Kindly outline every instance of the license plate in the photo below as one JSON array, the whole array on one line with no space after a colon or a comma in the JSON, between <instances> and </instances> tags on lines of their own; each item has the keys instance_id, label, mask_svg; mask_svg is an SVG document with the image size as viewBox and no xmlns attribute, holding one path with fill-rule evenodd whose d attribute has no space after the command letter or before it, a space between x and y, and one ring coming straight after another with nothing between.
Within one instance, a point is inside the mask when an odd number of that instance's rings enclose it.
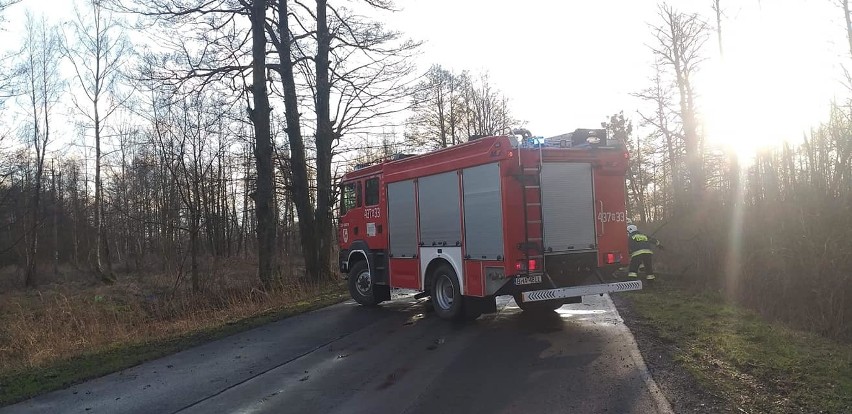
<instances>
[{"instance_id":1,"label":"license plate","mask_svg":"<svg viewBox=\"0 0 852 414\"><path fill-rule=\"evenodd\" d=\"M524 285L541 283L542 279L542 275L533 275L529 276L515 277L515 285Z\"/></svg>"}]
</instances>

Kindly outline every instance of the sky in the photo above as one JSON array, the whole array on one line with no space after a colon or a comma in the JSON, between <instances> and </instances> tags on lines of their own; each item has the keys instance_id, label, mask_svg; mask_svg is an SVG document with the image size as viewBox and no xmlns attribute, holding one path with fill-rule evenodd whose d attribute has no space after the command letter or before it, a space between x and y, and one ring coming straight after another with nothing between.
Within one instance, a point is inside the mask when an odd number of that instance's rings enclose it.
<instances>
[{"instance_id":1,"label":"sky","mask_svg":"<svg viewBox=\"0 0 852 414\"><path fill-rule=\"evenodd\" d=\"M422 62L433 62L454 70L488 71L494 85L504 92L516 117L526 121L532 134L549 136L572 131L577 128L598 127L606 115L624 109L629 94L643 84L651 57L642 43L647 29L646 21L653 15L653 5L647 10L640 5L641 1L560 1L526 0L522 2L500 2L481 0L412 0L406 2L400 15L401 27L414 38L425 40L421 58Z\"/></svg>"},{"instance_id":2,"label":"sky","mask_svg":"<svg viewBox=\"0 0 852 414\"><path fill-rule=\"evenodd\" d=\"M648 46L652 41L650 24L658 24L656 0L526 0L518 2L479 0L396 0L397 12L380 15L386 25L424 43L416 61L422 72L434 63L456 71L487 72L493 85L503 91L516 118L523 120L534 135L551 136L581 128L597 127L612 114L622 110L628 118L638 119L636 112L644 105L630 94L650 85L653 57ZM696 81L707 135L720 145L741 145L745 138L749 150L802 136L802 132L826 118L828 102L842 92L840 62L849 59L842 12L832 0L722 0L725 59L720 61L714 32L707 43L708 59ZM6 13L7 21L0 42L13 48L22 35L24 10L44 13L54 22L73 17L72 0L54 1L25 0ZM677 9L703 13L715 28L711 0L683 0L671 2Z\"/></svg>"},{"instance_id":3,"label":"sky","mask_svg":"<svg viewBox=\"0 0 852 414\"><path fill-rule=\"evenodd\" d=\"M643 104L629 95L651 84L653 56L648 47L652 42L650 24L658 24L657 1L647 0L546 1L538 0L511 2L480 0L411 0L397 3L403 10L387 22L425 42L420 58L426 68L432 62L456 70L488 71L494 84L509 97L513 112L535 135L550 136L580 128L598 127L608 116L622 110L633 119ZM723 145L739 145L743 138L755 140L748 149L803 135L802 131L826 118L828 102L841 90L839 60L849 59L842 12L831 0L722 1L725 60L720 63L715 31L707 42L708 60L695 84L702 99L709 137ZM711 0L671 2L677 9L704 14L716 29Z\"/></svg>"}]
</instances>

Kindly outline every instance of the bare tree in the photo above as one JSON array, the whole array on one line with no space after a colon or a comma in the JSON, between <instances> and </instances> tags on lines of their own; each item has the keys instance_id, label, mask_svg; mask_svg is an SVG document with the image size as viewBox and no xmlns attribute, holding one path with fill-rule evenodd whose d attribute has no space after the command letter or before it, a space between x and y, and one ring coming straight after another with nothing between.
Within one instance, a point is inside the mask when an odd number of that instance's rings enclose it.
<instances>
[{"instance_id":1,"label":"bare tree","mask_svg":"<svg viewBox=\"0 0 852 414\"><path fill-rule=\"evenodd\" d=\"M305 144L303 139L301 120L294 67L300 61L293 61L295 37L290 31L290 3L286 0L279 0L273 12L272 21L267 27L268 37L278 57L277 72L281 80L281 87L282 91L286 126L284 130L287 136L289 144L289 161L287 169L290 173L290 182L295 206L299 220L299 228L304 257L308 272L316 271L318 264L314 240L311 236L315 227L314 213L311 203Z\"/></svg>"},{"instance_id":2,"label":"bare tree","mask_svg":"<svg viewBox=\"0 0 852 414\"><path fill-rule=\"evenodd\" d=\"M189 236L190 272L193 291L201 290L201 278L199 266L199 258L201 251L202 212L206 207L205 202L207 197L203 188L210 177L216 157L207 144L214 143L211 135L220 113L214 108L221 107L215 99L197 91L191 92L180 96L165 96L166 103L163 108L153 108L157 115L153 127L153 134L162 155L163 163L168 170L172 179L173 187L186 211L187 232Z\"/></svg>"},{"instance_id":3,"label":"bare tree","mask_svg":"<svg viewBox=\"0 0 852 414\"><path fill-rule=\"evenodd\" d=\"M689 176L692 203L697 202L704 191L705 179L702 152L698 126L695 89L692 80L704 58L702 52L708 37L708 25L699 15L680 12L668 5L661 4L658 13L662 24L653 28L656 44L651 48L662 64L672 70L679 96L679 115L682 126L687 168Z\"/></svg>"},{"instance_id":4,"label":"bare tree","mask_svg":"<svg viewBox=\"0 0 852 414\"><path fill-rule=\"evenodd\" d=\"M717 39L719 50L719 56L724 58L723 36L722 31L722 16L723 14L720 3L720 0L713 0L712 8L715 14L716 20L716 25Z\"/></svg>"},{"instance_id":5,"label":"bare tree","mask_svg":"<svg viewBox=\"0 0 852 414\"><path fill-rule=\"evenodd\" d=\"M402 40L400 33L387 30L381 25L322 0L318 0L312 10L301 3L282 0L273 6L275 17L268 28L269 37L279 59L275 67L281 80L290 153L293 191L307 273L312 280L327 277L331 269L331 215L336 197L331 170L334 148L345 134L373 126L374 121L404 108L392 105L408 96L407 78L411 71L409 56L418 43ZM310 94L309 107L315 118L315 136L313 144L316 154L316 207L311 206L310 182L306 159L305 128L297 85L306 85ZM368 5L381 9L392 8L391 2L373 0Z\"/></svg>"},{"instance_id":6,"label":"bare tree","mask_svg":"<svg viewBox=\"0 0 852 414\"><path fill-rule=\"evenodd\" d=\"M456 144L460 141L457 135L462 113L462 99L461 83L458 76L438 65L434 65L425 73L425 78L417 86L413 96L412 109L414 113L407 121L407 138L421 145L435 146L442 148Z\"/></svg>"},{"instance_id":7,"label":"bare tree","mask_svg":"<svg viewBox=\"0 0 852 414\"><path fill-rule=\"evenodd\" d=\"M3 11L4 12L10 7L16 4L20 3L21 0L0 0L0 22L5 22L5 16L2 16Z\"/></svg>"},{"instance_id":8,"label":"bare tree","mask_svg":"<svg viewBox=\"0 0 852 414\"><path fill-rule=\"evenodd\" d=\"M627 148L631 155L628 164L627 178L628 202L628 214L632 216L638 211L641 222L646 222L649 215L647 212L647 204L645 198L645 192L646 188L650 183L646 176L642 165L644 153L642 150L639 140L633 141L633 125L631 120L627 119L622 111L609 117L609 122L602 122L602 126L607 129L608 135L616 140Z\"/></svg>"},{"instance_id":9,"label":"bare tree","mask_svg":"<svg viewBox=\"0 0 852 414\"><path fill-rule=\"evenodd\" d=\"M176 51L178 66L161 69L154 77L175 87L191 86L200 90L217 83L227 84L234 90L237 100L245 99L249 119L254 127L253 148L256 170L255 187L250 197L254 200L258 246L258 277L268 287L276 275L275 262L276 213L274 199L274 167L272 161L272 143L267 72L267 14L271 4L265 1L227 0L185 2L173 0L160 0L141 2L115 0L110 3L123 10L150 17L156 22L165 23L166 32L174 35L169 39L160 36L164 43ZM251 26L248 31L238 17L246 17Z\"/></svg>"},{"instance_id":10,"label":"bare tree","mask_svg":"<svg viewBox=\"0 0 852 414\"><path fill-rule=\"evenodd\" d=\"M267 88L267 72L266 61L267 45L266 30L267 2L262 0L253 0L251 9L252 69L252 82L251 87L253 106L250 110L250 115L255 131L255 144L254 151L257 176L256 189L254 197L257 221L258 255L258 276L268 286L275 276L276 240L276 219L277 215L274 202L274 166L272 160L273 149L270 125L270 114L271 110Z\"/></svg>"},{"instance_id":11,"label":"bare tree","mask_svg":"<svg viewBox=\"0 0 852 414\"><path fill-rule=\"evenodd\" d=\"M101 170L102 164L102 152L105 124L124 101L118 96L118 83L121 77L121 69L130 51L130 46L120 26L109 11L104 8L100 0L87 0L86 5L87 11L75 6L75 19L71 24L71 35L67 36L65 52L74 69L75 77L83 94L72 94L72 102L80 115L86 120L94 135L95 153L95 197L94 201L96 234L95 257L95 271L104 282L114 281L104 227L103 187Z\"/></svg>"},{"instance_id":12,"label":"bare tree","mask_svg":"<svg viewBox=\"0 0 852 414\"><path fill-rule=\"evenodd\" d=\"M343 7L320 0L313 6L301 2L199 1L155 0L134 5L129 1L112 0L118 6L168 23L171 30L182 29L173 44L178 54L186 56L183 66L191 68L172 78L177 84L195 78L208 85L212 82L229 83L246 101L254 130L255 187L254 192L259 247L259 274L264 279L271 274L275 255L276 213L274 194L275 178L271 160L272 136L269 98L273 96L282 99L289 153L287 174L298 218L302 248L309 277L318 281L331 271L331 214L336 196L331 168L336 146L344 135L363 132L374 126L384 116L400 110L396 104L407 95L407 75L411 69L408 58L416 44L402 40L400 34ZM388 1L370 1L368 6L385 9L392 7ZM196 48L204 52L197 60L187 51ZM248 16L250 30L240 23L239 16ZM312 154L315 158L315 169L309 168ZM267 80L267 67L274 76ZM265 34L258 32L258 27L265 28Z\"/></svg>"},{"instance_id":13,"label":"bare tree","mask_svg":"<svg viewBox=\"0 0 852 414\"><path fill-rule=\"evenodd\" d=\"M844 12L845 30L846 28L847 39L849 46L850 56L852 56L852 15L850 15L850 11L849 0L838 0L839 5Z\"/></svg>"},{"instance_id":14,"label":"bare tree","mask_svg":"<svg viewBox=\"0 0 852 414\"><path fill-rule=\"evenodd\" d=\"M479 81L474 81L464 73L460 80L464 89L463 102L463 123L469 137L474 136L483 136L504 134L509 132L512 126L518 123L511 115L508 105L508 99L497 89L493 87L487 73L480 74Z\"/></svg>"},{"instance_id":15,"label":"bare tree","mask_svg":"<svg viewBox=\"0 0 852 414\"><path fill-rule=\"evenodd\" d=\"M6 100L15 95L13 83L16 81L16 71L10 68L6 68L4 64L13 60L7 56L3 56L2 63L0 63L0 110L2 110ZM0 29L5 22L6 24L6 19L3 13L10 7L20 2L20 0L0 0ZM0 142L2 142L10 135L9 131L4 131L0 133ZM0 183L3 183L7 177L5 175L0 178Z\"/></svg>"},{"instance_id":16,"label":"bare tree","mask_svg":"<svg viewBox=\"0 0 852 414\"><path fill-rule=\"evenodd\" d=\"M677 120L677 112L672 108L673 93L672 88L666 80L659 64L655 64L655 70L651 86L639 92L632 95L648 102L653 105L653 112L649 113L640 112L640 126L653 128L648 139L662 139L665 154L664 158L669 162L663 163L663 178L670 180L669 194L672 202L680 199L684 189L683 147L680 142L683 135L682 125ZM666 185L666 182L658 182L658 185Z\"/></svg>"},{"instance_id":17,"label":"bare tree","mask_svg":"<svg viewBox=\"0 0 852 414\"><path fill-rule=\"evenodd\" d=\"M416 145L429 145L435 147L444 147L457 144L465 141L472 136L495 135L508 132L518 121L511 116L507 98L497 89L492 86L487 74L481 74L478 81L473 81L467 71L457 75L434 64L426 74L426 78L417 87L413 96L412 115L406 122L406 138ZM460 139L463 131L465 140Z\"/></svg>"},{"instance_id":18,"label":"bare tree","mask_svg":"<svg viewBox=\"0 0 852 414\"><path fill-rule=\"evenodd\" d=\"M14 86L12 85L15 81L16 71L10 69L8 72L0 74L0 99L4 99L14 95ZM20 0L0 0L0 25L5 24L6 22L6 18L4 14L9 8L20 2ZM0 136L0 140L2 140L3 136Z\"/></svg>"},{"instance_id":19,"label":"bare tree","mask_svg":"<svg viewBox=\"0 0 852 414\"><path fill-rule=\"evenodd\" d=\"M20 70L24 77L23 94L29 107L28 140L35 153L35 170L33 175L31 200L29 208L31 217L28 233L29 238L25 276L25 286L32 287L36 282L36 266L39 243L39 229L42 219L42 190L47 147L51 140L50 131L52 110L57 103L63 87L56 63L60 55L60 46L58 33L55 28L49 26L44 17L37 18L28 13L25 26L26 37L21 55Z\"/></svg>"}]
</instances>

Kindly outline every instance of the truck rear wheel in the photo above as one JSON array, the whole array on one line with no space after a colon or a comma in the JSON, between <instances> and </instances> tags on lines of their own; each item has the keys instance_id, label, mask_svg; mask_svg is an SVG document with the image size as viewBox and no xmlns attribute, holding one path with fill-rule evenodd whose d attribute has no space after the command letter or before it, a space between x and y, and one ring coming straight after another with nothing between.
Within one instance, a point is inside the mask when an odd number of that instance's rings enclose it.
<instances>
[{"instance_id":1,"label":"truck rear wheel","mask_svg":"<svg viewBox=\"0 0 852 414\"><path fill-rule=\"evenodd\" d=\"M561 301L551 300L531 302L523 302L521 294L514 294L513 297L519 308L526 312L535 312L539 313L546 312L551 312L560 308L563 304Z\"/></svg>"},{"instance_id":2,"label":"truck rear wheel","mask_svg":"<svg viewBox=\"0 0 852 414\"><path fill-rule=\"evenodd\" d=\"M367 262L362 260L355 263L351 268L348 274L348 285L351 297L359 304L367 306L375 306L379 303L374 292L374 286L371 274Z\"/></svg>"},{"instance_id":3,"label":"truck rear wheel","mask_svg":"<svg viewBox=\"0 0 852 414\"><path fill-rule=\"evenodd\" d=\"M455 271L448 264L442 264L435 269L434 277L432 287L432 294L431 299L435 312L440 318L450 320L459 319L463 314L463 298L460 289L460 284Z\"/></svg>"}]
</instances>

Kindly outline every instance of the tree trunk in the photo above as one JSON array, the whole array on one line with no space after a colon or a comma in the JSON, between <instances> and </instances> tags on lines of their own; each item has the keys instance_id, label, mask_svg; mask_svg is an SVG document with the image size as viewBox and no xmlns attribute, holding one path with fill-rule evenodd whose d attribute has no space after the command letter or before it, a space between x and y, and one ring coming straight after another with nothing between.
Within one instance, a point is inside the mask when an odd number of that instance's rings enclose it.
<instances>
[{"instance_id":1,"label":"tree trunk","mask_svg":"<svg viewBox=\"0 0 852 414\"><path fill-rule=\"evenodd\" d=\"M251 115L255 133L255 158L257 173L256 193L254 198L257 221L258 253L258 276L266 288L270 286L274 276L276 225L275 214L273 203L274 192L271 136L270 127L270 110L266 82L266 65L265 56L267 43L266 38L265 26L267 2L263 0L254 0L252 14L252 36L253 78L252 90L254 107Z\"/></svg>"},{"instance_id":2,"label":"tree trunk","mask_svg":"<svg viewBox=\"0 0 852 414\"><path fill-rule=\"evenodd\" d=\"M199 222L200 220L199 213L196 206L190 210L191 219L190 220L190 242L191 264L191 279L193 291L198 293L200 290L200 278L198 266L199 242Z\"/></svg>"},{"instance_id":3,"label":"tree trunk","mask_svg":"<svg viewBox=\"0 0 852 414\"><path fill-rule=\"evenodd\" d=\"M633 179L630 181L633 185L633 191L636 196L640 218L641 223L647 223L646 204L643 184L644 182L642 171L642 153L638 136L637 139L635 171L631 171Z\"/></svg>"},{"instance_id":4,"label":"tree trunk","mask_svg":"<svg viewBox=\"0 0 852 414\"><path fill-rule=\"evenodd\" d=\"M719 50L719 54L721 58L724 58L723 40L722 27L721 17L722 13L720 7L720 0L714 0L714 9L716 17L717 29L717 35ZM850 39L850 46L852 46L852 39Z\"/></svg>"},{"instance_id":5,"label":"tree trunk","mask_svg":"<svg viewBox=\"0 0 852 414\"><path fill-rule=\"evenodd\" d=\"M95 270L98 276L103 282L108 283L114 282L113 276L104 270L104 261L109 257L104 253L108 248L105 242L104 228L103 223L103 196L101 170L101 149L100 122L97 105L94 105L95 154L95 198L94 202L95 214L96 239L95 246Z\"/></svg>"},{"instance_id":6,"label":"tree trunk","mask_svg":"<svg viewBox=\"0 0 852 414\"><path fill-rule=\"evenodd\" d=\"M438 88L437 92L436 107L437 111L441 144L442 148L446 148L448 144L446 126L444 110L443 79Z\"/></svg>"},{"instance_id":7,"label":"tree trunk","mask_svg":"<svg viewBox=\"0 0 852 414\"><path fill-rule=\"evenodd\" d=\"M850 16L849 0L842 0L842 5L844 12L846 25L847 35L849 45L850 55L852 55L852 16Z\"/></svg>"},{"instance_id":8,"label":"tree trunk","mask_svg":"<svg viewBox=\"0 0 852 414\"><path fill-rule=\"evenodd\" d=\"M310 280L318 280L320 273L319 252L317 240L315 236L316 230L314 212L312 208L304 144L301 130L299 108L294 79L294 68L291 60L292 52L292 44L289 30L288 7L288 0L279 0L279 10L278 35L280 43L278 49L280 64L280 73L284 98L285 116L287 126L286 131L290 147L290 163L292 178L292 195L298 217L300 238L307 276Z\"/></svg>"},{"instance_id":9,"label":"tree trunk","mask_svg":"<svg viewBox=\"0 0 852 414\"><path fill-rule=\"evenodd\" d=\"M73 184L71 195L71 212L73 248L73 263L75 268L79 268L79 235L78 231L79 203L78 185L79 171L75 166L72 172L73 174L71 180Z\"/></svg>"},{"instance_id":10,"label":"tree trunk","mask_svg":"<svg viewBox=\"0 0 852 414\"><path fill-rule=\"evenodd\" d=\"M38 235L40 202L41 180L42 168L41 166L42 162L40 158L37 162L37 168L33 192L31 210L31 222L29 227L26 231L31 231L30 243L27 254L27 266L25 276L25 286L31 288L35 286L36 282L36 265L38 249Z\"/></svg>"},{"instance_id":11,"label":"tree trunk","mask_svg":"<svg viewBox=\"0 0 852 414\"><path fill-rule=\"evenodd\" d=\"M32 202L30 207L31 215L31 222L29 228L24 231L32 232L27 254L27 263L25 275L25 286L29 288L34 287L36 283L36 266L38 250L38 243L40 215L41 190L45 152L44 145L39 145L39 128L35 129L36 168L32 198Z\"/></svg>"},{"instance_id":12,"label":"tree trunk","mask_svg":"<svg viewBox=\"0 0 852 414\"><path fill-rule=\"evenodd\" d=\"M53 260L53 269L55 277L59 275L59 258L60 254L59 239L59 220L61 208L62 207L60 199L57 192L57 178L55 170L52 167L51 172L52 178L53 218L53 245L54 249ZM61 188L62 184L61 172L60 170L58 181L59 179L59 188Z\"/></svg>"},{"instance_id":13,"label":"tree trunk","mask_svg":"<svg viewBox=\"0 0 852 414\"><path fill-rule=\"evenodd\" d=\"M316 102L317 124L316 140L317 156L317 190L316 211L315 215L316 227L315 231L317 244L316 248L318 272L316 276L318 280L327 276L330 270L331 234L332 180L331 171L332 145L336 137L330 116L329 54L331 38L327 22L327 0L317 0L317 55L315 60L316 68ZM446 146L446 136L442 131L442 139Z\"/></svg>"},{"instance_id":14,"label":"tree trunk","mask_svg":"<svg viewBox=\"0 0 852 414\"><path fill-rule=\"evenodd\" d=\"M238 251L242 251L244 259L248 257L248 244L249 222L249 199L250 177L250 160L248 146L245 150L244 168L244 181L242 221L242 224L240 234L240 246L238 246Z\"/></svg>"},{"instance_id":15,"label":"tree trunk","mask_svg":"<svg viewBox=\"0 0 852 414\"><path fill-rule=\"evenodd\" d=\"M679 61L675 60L674 66L676 78L676 82L679 92L679 103L680 113L683 125L684 137L684 144L686 155L686 160L690 183L690 196L688 202L693 206L697 205L703 192L704 186L703 162L701 158L694 109L692 102L692 96L693 92L689 81L684 72L684 69Z\"/></svg>"}]
</instances>

